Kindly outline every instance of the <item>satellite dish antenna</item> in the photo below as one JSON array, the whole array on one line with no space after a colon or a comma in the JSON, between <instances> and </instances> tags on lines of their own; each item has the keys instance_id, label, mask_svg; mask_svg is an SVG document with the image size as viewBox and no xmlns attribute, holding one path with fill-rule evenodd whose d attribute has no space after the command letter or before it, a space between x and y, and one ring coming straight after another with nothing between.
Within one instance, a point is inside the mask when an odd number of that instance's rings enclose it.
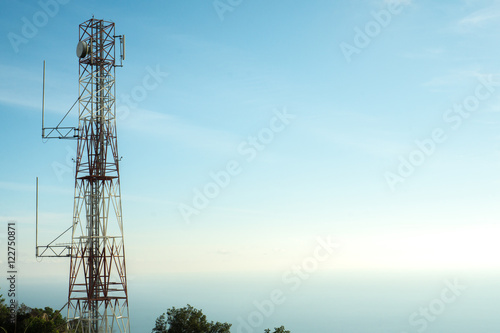
<instances>
[{"instance_id":1,"label":"satellite dish antenna","mask_svg":"<svg viewBox=\"0 0 500 333\"><path fill-rule=\"evenodd\" d=\"M79 58L85 58L89 52L89 48L88 44L84 41L80 41L77 46L76 53Z\"/></svg>"}]
</instances>

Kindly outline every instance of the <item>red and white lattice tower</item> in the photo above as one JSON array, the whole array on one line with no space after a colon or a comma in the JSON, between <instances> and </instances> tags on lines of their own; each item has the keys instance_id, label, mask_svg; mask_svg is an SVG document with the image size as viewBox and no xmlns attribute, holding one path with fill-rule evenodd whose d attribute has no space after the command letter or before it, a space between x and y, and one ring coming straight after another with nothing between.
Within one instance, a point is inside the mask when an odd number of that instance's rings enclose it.
<instances>
[{"instance_id":1,"label":"red and white lattice tower","mask_svg":"<svg viewBox=\"0 0 500 333\"><path fill-rule=\"evenodd\" d=\"M66 127L60 126L66 115L56 127L44 127L45 68L44 62L42 109L42 139L77 139L77 145L73 223L64 233L71 230L72 234L70 244L53 244L62 234L45 246L38 246L38 178L37 183L36 257L70 257L70 264L68 306L68 328L75 332L95 333L130 332L123 228L119 171L119 160L116 130L115 77L115 68L120 66L124 57L125 35L115 36L115 24L111 22L93 18L79 25L79 41L77 47L77 55L79 59L79 120L78 127ZM119 64L115 62L115 42L118 38L120 42L119 53Z\"/></svg>"},{"instance_id":2,"label":"red and white lattice tower","mask_svg":"<svg viewBox=\"0 0 500 333\"><path fill-rule=\"evenodd\" d=\"M70 259L68 307L68 324L78 332L129 332L129 316L120 184L116 123L115 88L115 43L116 37L114 23L93 18L79 25L79 42L76 50L79 61L79 117L76 165L74 210Z\"/></svg>"},{"instance_id":3,"label":"red and white lattice tower","mask_svg":"<svg viewBox=\"0 0 500 333\"><path fill-rule=\"evenodd\" d=\"M95 333L130 332L122 214L119 173L119 159L117 146L115 92L115 68L120 67L124 56L124 36L116 36L114 23L93 18L79 25L79 41L77 47L77 55L79 59L79 127L66 127L60 126L66 115L56 127L44 127L45 65L44 61L42 112L42 139L77 139L77 146L73 224L65 232L72 230L71 242L67 244L53 244L61 235L45 246L38 246L38 178L37 184L36 257L70 257L70 264L68 305L68 327L76 332ZM120 44L119 64L115 63L115 42L118 37Z\"/></svg>"}]
</instances>

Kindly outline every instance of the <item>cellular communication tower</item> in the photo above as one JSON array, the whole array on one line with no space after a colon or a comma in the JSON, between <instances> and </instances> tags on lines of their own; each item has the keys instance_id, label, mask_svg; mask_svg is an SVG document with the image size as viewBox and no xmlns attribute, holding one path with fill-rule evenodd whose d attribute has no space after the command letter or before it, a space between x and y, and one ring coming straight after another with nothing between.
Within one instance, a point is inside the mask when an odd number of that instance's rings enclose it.
<instances>
[{"instance_id":1,"label":"cellular communication tower","mask_svg":"<svg viewBox=\"0 0 500 333\"><path fill-rule=\"evenodd\" d=\"M60 126L65 117L56 127L44 127L44 96L42 103L42 138L77 139L77 144L73 222L67 231L71 231L71 244L54 244L55 240L45 246L38 246L38 212L37 216L37 235L36 256L41 257L70 257L68 304L68 327L78 332L130 332L123 228L119 170L119 161L116 126L115 85L115 69L122 66L122 61L125 57L124 35L115 36L115 23L93 18L79 25L79 41L77 45L77 55L79 59L79 96L73 107L78 103L79 115L78 127L66 127ZM115 43L119 40L119 56L116 60ZM38 211L38 180L37 182L37 213ZM44 88L45 86L45 62L44 64Z\"/></svg>"}]
</instances>

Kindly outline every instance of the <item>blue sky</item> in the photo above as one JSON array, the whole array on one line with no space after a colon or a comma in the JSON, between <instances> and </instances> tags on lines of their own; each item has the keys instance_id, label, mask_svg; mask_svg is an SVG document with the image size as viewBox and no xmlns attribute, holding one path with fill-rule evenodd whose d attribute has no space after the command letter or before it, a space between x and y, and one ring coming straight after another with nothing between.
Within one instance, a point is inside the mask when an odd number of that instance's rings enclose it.
<instances>
[{"instance_id":1,"label":"blue sky","mask_svg":"<svg viewBox=\"0 0 500 333\"><path fill-rule=\"evenodd\" d=\"M34 257L35 177L40 180L40 242L48 242L70 225L73 205L75 141L54 140L42 143L40 127L42 86L42 61L46 60L46 126L56 125L78 95L78 64L75 52L79 24L93 16L116 22L116 33L126 35L126 59L117 72L118 135L128 274L131 284L150 278L162 279L174 274L192 277L201 274L239 274L259 272L278 276L313 253L319 236L338 239L341 251L317 267L319 272L455 271L498 271L498 242L500 143L499 138L500 54L500 1L367 0L290 2L266 1L219 1L232 9L219 13L212 1L93 2L0 1L0 108L2 136L0 175L0 221L18 221L20 274L25 281L49 279L66 283L68 266L65 260L46 260L38 264ZM198 209L192 202L211 185L214 194ZM214 184L211 174L228 173L223 186ZM67 126L76 125L76 112L67 118ZM186 206L198 211L186 218ZM345 53L346 44L355 53Z\"/></svg>"}]
</instances>

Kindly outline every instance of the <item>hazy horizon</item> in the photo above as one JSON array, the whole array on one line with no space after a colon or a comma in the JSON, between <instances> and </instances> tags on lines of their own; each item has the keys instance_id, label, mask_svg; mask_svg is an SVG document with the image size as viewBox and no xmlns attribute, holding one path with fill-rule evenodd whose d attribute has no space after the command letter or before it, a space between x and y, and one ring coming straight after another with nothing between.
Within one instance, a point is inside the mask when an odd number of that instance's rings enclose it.
<instances>
[{"instance_id":1,"label":"hazy horizon","mask_svg":"<svg viewBox=\"0 0 500 333\"><path fill-rule=\"evenodd\" d=\"M246 332L239 318L246 319L257 310L254 302L261 304L269 299L269 293L276 289L284 290L286 301L276 305L271 316L266 316L262 310L264 321L257 327L250 326L254 332L262 333L265 329L283 325L293 333L370 332L383 332L406 333L419 332L464 333L478 328L478 320L481 319L481 332L495 332L500 326L495 316L495 310L500 304L500 290L496 287L500 272L430 272L398 271L379 273L371 272L338 272L318 271L296 291L290 291L281 279L279 272L217 275L204 276L188 274L161 279L157 277L134 279L129 283L129 294L131 330L135 332L151 332L155 319L171 307L183 307L189 304L203 311L208 320L232 323L231 332ZM23 293L29 293L39 286L38 295L27 296L37 307L48 306L56 308L67 300L66 288L61 288L52 282L32 283ZM442 311L436 307L436 315L429 309L429 314L436 318L432 321L428 320L424 330L423 321L426 317L420 313L421 308L433 307L448 285L456 282L465 288L453 302L447 303ZM415 313L413 321L409 318Z\"/></svg>"}]
</instances>

